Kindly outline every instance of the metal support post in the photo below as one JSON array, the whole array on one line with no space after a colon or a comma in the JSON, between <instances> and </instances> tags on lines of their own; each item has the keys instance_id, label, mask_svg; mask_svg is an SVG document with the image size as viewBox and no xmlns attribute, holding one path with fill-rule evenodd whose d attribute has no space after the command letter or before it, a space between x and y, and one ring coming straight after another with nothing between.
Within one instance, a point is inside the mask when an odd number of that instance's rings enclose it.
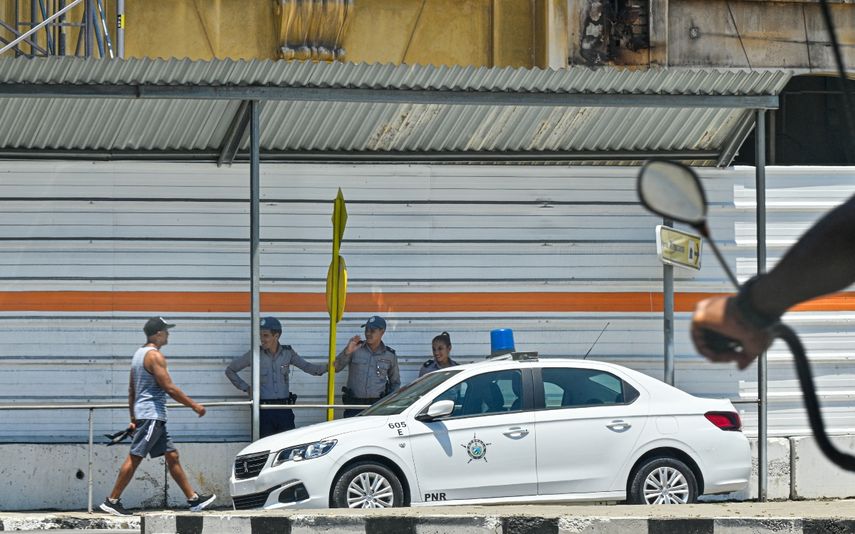
<instances>
[{"instance_id":1,"label":"metal support post","mask_svg":"<svg viewBox=\"0 0 855 534\"><path fill-rule=\"evenodd\" d=\"M664 335L664 381L668 384L673 386L675 382L674 349L674 269L673 265L663 264L663 289L664 323L663 327ZM670 219L663 219L663 225L669 227L673 227L673 221Z\"/></svg>"},{"instance_id":2,"label":"metal support post","mask_svg":"<svg viewBox=\"0 0 855 534\"><path fill-rule=\"evenodd\" d=\"M88 497L87 511L92 514L93 508L93 429L94 409L89 407L88 414L88 470L87 475Z\"/></svg>"},{"instance_id":3,"label":"metal support post","mask_svg":"<svg viewBox=\"0 0 855 534\"><path fill-rule=\"evenodd\" d=\"M104 36L101 35L101 32L97 21L98 15L95 10L95 4L93 4L91 12L90 19L92 23L92 30L95 44L96 44L98 52L98 58L105 58L104 41Z\"/></svg>"},{"instance_id":4,"label":"metal support post","mask_svg":"<svg viewBox=\"0 0 855 534\"><path fill-rule=\"evenodd\" d=\"M260 269L259 262L260 258L259 247L260 217L260 192L259 117L259 101L253 99L250 103L250 256L251 316L252 379L252 441L258 440L260 436L260 351L259 345L260 335Z\"/></svg>"},{"instance_id":5,"label":"metal support post","mask_svg":"<svg viewBox=\"0 0 855 534\"><path fill-rule=\"evenodd\" d=\"M56 55L56 48L52 34L51 29L49 24L45 29L46 44L46 48L47 52L45 55ZM48 19L48 10L44 4L44 0L38 0L42 20Z\"/></svg>"},{"instance_id":6,"label":"metal support post","mask_svg":"<svg viewBox=\"0 0 855 534\"><path fill-rule=\"evenodd\" d=\"M116 32L117 38L117 57L121 58L125 58L125 0L117 0L117 28Z\"/></svg>"},{"instance_id":7,"label":"metal support post","mask_svg":"<svg viewBox=\"0 0 855 534\"><path fill-rule=\"evenodd\" d=\"M769 123L767 128L769 140L768 149L768 158L766 163L770 165L777 165L777 150L776 139L777 121L776 123L777 110L773 110L769 110L768 119Z\"/></svg>"},{"instance_id":8,"label":"metal support post","mask_svg":"<svg viewBox=\"0 0 855 534\"><path fill-rule=\"evenodd\" d=\"M35 0L30 0L30 28L35 27L37 23L38 13L37 4ZM35 47L31 47L31 56L36 56L37 54ZM38 34L33 34L33 42L38 42Z\"/></svg>"},{"instance_id":9,"label":"metal support post","mask_svg":"<svg viewBox=\"0 0 855 534\"><path fill-rule=\"evenodd\" d=\"M85 57L90 58L93 54L93 37L92 33L93 27L93 17L92 0L85 0L84 5L84 14L83 18L84 22L84 49Z\"/></svg>"},{"instance_id":10,"label":"metal support post","mask_svg":"<svg viewBox=\"0 0 855 534\"><path fill-rule=\"evenodd\" d=\"M16 0L14 4L15 31L13 32L17 35L19 35L20 26L20 22L19 20L20 16L19 11L19 2ZM19 57L22 53L18 47L15 47L15 57Z\"/></svg>"},{"instance_id":11,"label":"metal support post","mask_svg":"<svg viewBox=\"0 0 855 534\"><path fill-rule=\"evenodd\" d=\"M96 3L98 11L98 20L101 26L101 30L103 33L103 40L99 44L99 49L101 53L101 57L104 57L104 49L105 47L111 59L115 57L111 38L109 32L106 16L107 16L106 9L101 0L96 0Z\"/></svg>"},{"instance_id":12,"label":"metal support post","mask_svg":"<svg viewBox=\"0 0 855 534\"><path fill-rule=\"evenodd\" d=\"M757 273L763 273L766 269L766 239L765 174L765 110L756 110L755 144L756 225L757 251ZM758 358L758 494L759 502L766 502L767 496L768 456L767 452L768 430L767 377L767 355L765 351Z\"/></svg>"},{"instance_id":13,"label":"metal support post","mask_svg":"<svg viewBox=\"0 0 855 534\"><path fill-rule=\"evenodd\" d=\"M66 55L66 33L65 28L66 16L62 14L58 19L58 23L56 29L57 55L62 56ZM58 0L58 7L61 11L65 6L65 0Z\"/></svg>"}]
</instances>

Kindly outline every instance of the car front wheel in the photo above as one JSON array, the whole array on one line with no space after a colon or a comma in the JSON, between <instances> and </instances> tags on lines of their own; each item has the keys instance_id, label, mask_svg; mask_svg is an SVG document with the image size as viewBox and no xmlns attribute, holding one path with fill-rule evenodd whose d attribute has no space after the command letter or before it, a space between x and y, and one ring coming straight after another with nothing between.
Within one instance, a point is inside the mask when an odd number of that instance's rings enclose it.
<instances>
[{"instance_id":1,"label":"car front wheel","mask_svg":"<svg viewBox=\"0 0 855 534\"><path fill-rule=\"evenodd\" d=\"M360 462L346 468L334 482L332 494L332 507L339 508L375 508L398 507L403 506L403 491L401 482L398 478L390 469L383 465L375 462Z\"/></svg>"},{"instance_id":2,"label":"car front wheel","mask_svg":"<svg viewBox=\"0 0 855 534\"><path fill-rule=\"evenodd\" d=\"M658 457L645 461L635 472L629 490L629 502L633 504L686 504L695 502L698 496L697 481L691 469L683 462L674 458Z\"/></svg>"}]
</instances>

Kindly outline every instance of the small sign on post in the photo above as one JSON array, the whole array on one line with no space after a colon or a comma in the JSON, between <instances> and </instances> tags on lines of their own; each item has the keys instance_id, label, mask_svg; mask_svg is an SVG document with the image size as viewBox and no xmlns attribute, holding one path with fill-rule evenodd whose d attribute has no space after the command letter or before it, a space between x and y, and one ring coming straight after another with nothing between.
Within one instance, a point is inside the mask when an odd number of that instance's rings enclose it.
<instances>
[{"instance_id":1,"label":"small sign on post","mask_svg":"<svg viewBox=\"0 0 855 534\"><path fill-rule=\"evenodd\" d=\"M701 269L701 254L702 240L701 236L662 225L656 225L656 239L657 253L660 260L666 264L697 270Z\"/></svg>"}]
</instances>

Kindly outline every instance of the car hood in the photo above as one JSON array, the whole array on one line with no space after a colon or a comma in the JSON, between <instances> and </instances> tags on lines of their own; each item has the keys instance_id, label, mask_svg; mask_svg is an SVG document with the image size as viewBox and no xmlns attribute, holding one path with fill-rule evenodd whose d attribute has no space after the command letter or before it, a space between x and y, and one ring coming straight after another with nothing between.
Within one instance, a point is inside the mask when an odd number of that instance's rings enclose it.
<instances>
[{"instance_id":1,"label":"car hood","mask_svg":"<svg viewBox=\"0 0 855 534\"><path fill-rule=\"evenodd\" d=\"M319 423L273 435L263 438L245 447L238 455L252 454L260 452L280 450L284 448L323 440L329 438L336 438L342 435L358 431L372 431L386 423L388 416L362 416Z\"/></svg>"}]
</instances>

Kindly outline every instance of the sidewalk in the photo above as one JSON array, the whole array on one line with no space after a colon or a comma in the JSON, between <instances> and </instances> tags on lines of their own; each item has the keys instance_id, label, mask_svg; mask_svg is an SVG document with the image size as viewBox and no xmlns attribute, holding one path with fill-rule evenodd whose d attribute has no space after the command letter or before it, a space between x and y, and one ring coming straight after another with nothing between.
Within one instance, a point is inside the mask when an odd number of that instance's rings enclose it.
<instances>
[{"instance_id":1,"label":"sidewalk","mask_svg":"<svg viewBox=\"0 0 855 534\"><path fill-rule=\"evenodd\" d=\"M241 532L257 534L280 532L295 534L338 533L355 534L565 534L767 534L834 534L855 533L855 500L841 501L808 501L761 503L712 503L684 506L643 507L622 505L602 506L540 505L518 506L441 507L346 511L338 510L271 512L212 512L202 515L180 514L146 514L143 523L143 534L177 533L226 534Z\"/></svg>"},{"instance_id":2,"label":"sidewalk","mask_svg":"<svg viewBox=\"0 0 855 534\"><path fill-rule=\"evenodd\" d=\"M28 512L0 512L0 531L54 530L59 529L91 529L114 530L139 530L141 523L141 517L137 516L131 517L117 517L103 513L71 512Z\"/></svg>"},{"instance_id":3,"label":"sidewalk","mask_svg":"<svg viewBox=\"0 0 855 534\"><path fill-rule=\"evenodd\" d=\"M288 532L292 534L327 533L402 534L452 533L457 534L574 534L590 533L709 534L782 534L855 534L855 500L830 501L786 501L762 503L743 502L649 507L618 505L607 506L575 505L528 505L406 508L379 510L301 510L270 512L209 511L202 513L149 511L131 518L119 518L103 514L40 512L0 513L0 531L51 529L140 529L143 534L175 533L184 534L255 533Z\"/></svg>"}]
</instances>

